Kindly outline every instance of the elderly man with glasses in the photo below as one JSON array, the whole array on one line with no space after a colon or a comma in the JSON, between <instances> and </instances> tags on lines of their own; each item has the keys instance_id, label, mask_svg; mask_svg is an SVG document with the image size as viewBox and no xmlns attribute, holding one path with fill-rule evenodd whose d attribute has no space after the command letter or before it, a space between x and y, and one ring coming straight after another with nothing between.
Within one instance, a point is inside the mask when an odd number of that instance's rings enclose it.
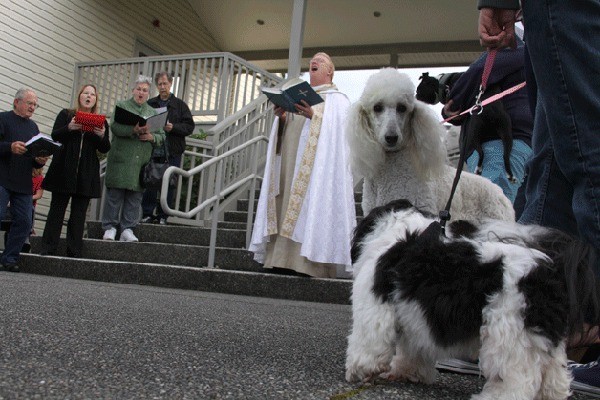
<instances>
[{"instance_id":1,"label":"elderly man with glasses","mask_svg":"<svg viewBox=\"0 0 600 400\"><path fill-rule=\"evenodd\" d=\"M19 273L19 268L17 263L20 252L31 230L32 224L32 168L40 168L46 163L47 157L33 157L27 150L25 143L40 131L38 126L31 118L38 105L38 97L32 89L25 88L18 90L13 101L13 110L0 113L0 221L5 218L8 205L10 203L12 222L4 250L0 259L1 269Z\"/></svg>"}]
</instances>

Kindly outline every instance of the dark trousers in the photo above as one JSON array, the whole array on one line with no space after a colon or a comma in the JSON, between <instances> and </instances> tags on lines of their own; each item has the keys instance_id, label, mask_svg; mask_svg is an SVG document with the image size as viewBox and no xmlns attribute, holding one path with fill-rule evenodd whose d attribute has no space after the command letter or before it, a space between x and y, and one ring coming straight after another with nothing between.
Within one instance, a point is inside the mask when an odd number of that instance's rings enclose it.
<instances>
[{"instance_id":1,"label":"dark trousers","mask_svg":"<svg viewBox=\"0 0 600 400\"><path fill-rule=\"evenodd\" d=\"M142 207L143 217L153 216L155 210L156 208L156 215L157 219L167 219L168 215L163 211L158 198L159 190L147 190L144 191L142 202ZM173 208L175 197L175 186L170 184L167 196L167 201L170 207ZM169 157L169 165L172 166L180 167L182 155L173 155Z\"/></svg>"},{"instance_id":2,"label":"dark trousers","mask_svg":"<svg viewBox=\"0 0 600 400\"><path fill-rule=\"evenodd\" d=\"M14 192L0 186L0 220L3 220L6 215L9 201L12 220L10 230L7 234L5 248L2 254L0 261L2 265L9 265L16 264L20 253L31 231L32 223L32 195Z\"/></svg>"},{"instance_id":3,"label":"dark trousers","mask_svg":"<svg viewBox=\"0 0 600 400\"><path fill-rule=\"evenodd\" d=\"M89 197L67 195L58 193L53 193L42 240L42 253L49 254L56 254L57 250L66 209L71 198L70 216L67 225L67 233L66 237L67 247L67 255L73 257L80 257L81 255L86 215L90 199Z\"/></svg>"}]
</instances>

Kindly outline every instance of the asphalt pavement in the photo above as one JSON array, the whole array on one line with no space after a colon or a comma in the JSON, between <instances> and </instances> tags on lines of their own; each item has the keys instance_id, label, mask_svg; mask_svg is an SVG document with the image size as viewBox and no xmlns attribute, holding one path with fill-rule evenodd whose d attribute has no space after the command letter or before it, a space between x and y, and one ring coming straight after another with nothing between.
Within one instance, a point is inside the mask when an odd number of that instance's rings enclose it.
<instances>
[{"instance_id":1,"label":"asphalt pavement","mask_svg":"<svg viewBox=\"0 0 600 400\"><path fill-rule=\"evenodd\" d=\"M94 282L19 273L0 272L0 399L320 399L343 400L382 399L467 399L482 388L484 381L482 377L445 373L432 385L381 382L374 385L362 386L347 383L344 379L344 365L346 342L351 316L350 306L292 301L131 285ZM581 394L572 399L585 399Z\"/></svg>"}]
</instances>

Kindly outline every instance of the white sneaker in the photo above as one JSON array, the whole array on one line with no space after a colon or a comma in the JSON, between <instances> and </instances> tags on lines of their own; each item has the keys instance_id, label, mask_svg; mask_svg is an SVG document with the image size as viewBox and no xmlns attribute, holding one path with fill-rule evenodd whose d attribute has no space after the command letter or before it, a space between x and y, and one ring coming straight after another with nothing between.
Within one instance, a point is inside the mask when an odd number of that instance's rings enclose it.
<instances>
[{"instance_id":1,"label":"white sneaker","mask_svg":"<svg viewBox=\"0 0 600 400\"><path fill-rule=\"evenodd\" d=\"M116 228L113 227L105 231L103 236L103 240L110 240L114 241L116 236L117 231Z\"/></svg>"},{"instance_id":2,"label":"white sneaker","mask_svg":"<svg viewBox=\"0 0 600 400\"><path fill-rule=\"evenodd\" d=\"M131 229L126 229L124 230L123 230L120 236L120 241L129 242L138 242L138 239L134 234Z\"/></svg>"}]
</instances>

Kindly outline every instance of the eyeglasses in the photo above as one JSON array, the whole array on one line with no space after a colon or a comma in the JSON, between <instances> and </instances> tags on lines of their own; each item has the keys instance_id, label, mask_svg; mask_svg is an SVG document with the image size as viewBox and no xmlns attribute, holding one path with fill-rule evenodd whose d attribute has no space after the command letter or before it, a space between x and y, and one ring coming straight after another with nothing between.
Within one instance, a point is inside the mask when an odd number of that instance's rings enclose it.
<instances>
[{"instance_id":1,"label":"eyeglasses","mask_svg":"<svg viewBox=\"0 0 600 400\"><path fill-rule=\"evenodd\" d=\"M25 101L21 99L20 101L25 102L25 104L29 107L33 107L35 109L39 108L37 107L39 106L37 102L29 101Z\"/></svg>"}]
</instances>

